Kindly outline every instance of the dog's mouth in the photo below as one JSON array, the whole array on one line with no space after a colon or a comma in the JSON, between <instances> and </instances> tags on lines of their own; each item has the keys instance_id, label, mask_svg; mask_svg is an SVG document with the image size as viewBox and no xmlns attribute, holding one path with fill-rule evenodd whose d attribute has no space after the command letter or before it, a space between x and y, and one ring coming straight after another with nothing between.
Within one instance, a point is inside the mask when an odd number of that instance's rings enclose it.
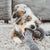
<instances>
[{"instance_id":1,"label":"dog's mouth","mask_svg":"<svg viewBox=\"0 0 50 50\"><path fill-rule=\"evenodd\" d=\"M25 28L24 31L24 36L26 32L28 30L33 31L33 30L29 28Z\"/></svg>"},{"instance_id":2,"label":"dog's mouth","mask_svg":"<svg viewBox=\"0 0 50 50\"><path fill-rule=\"evenodd\" d=\"M31 25L30 28L25 28L24 31L24 36L26 32L28 30L30 30L32 32L36 29L34 25Z\"/></svg>"}]
</instances>

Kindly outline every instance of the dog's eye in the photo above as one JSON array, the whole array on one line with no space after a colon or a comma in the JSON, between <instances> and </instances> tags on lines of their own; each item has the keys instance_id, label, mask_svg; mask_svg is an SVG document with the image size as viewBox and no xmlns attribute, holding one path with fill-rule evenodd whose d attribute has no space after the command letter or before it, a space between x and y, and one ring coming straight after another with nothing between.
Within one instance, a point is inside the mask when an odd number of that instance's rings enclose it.
<instances>
[{"instance_id":1,"label":"dog's eye","mask_svg":"<svg viewBox=\"0 0 50 50\"><path fill-rule=\"evenodd\" d=\"M26 21L30 21L27 17Z\"/></svg>"},{"instance_id":2,"label":"dog's eye","mask_svg":"<svg viewBox=\"0 0 50 50\"><path fill-rule=\"evenodd\" d=\"M26 21L31 21L27 16Z\"/></svg>"},{"instance_id":3,"label":"dog's eye","mask_svg":"<svg viewBox=\"0 0 50 50\"><path fill-rule=\"evenodd\" d=\"M31 16L27 16L26 21L31 21L32 19L32 17Z\"/></svg>"}]
</instances>

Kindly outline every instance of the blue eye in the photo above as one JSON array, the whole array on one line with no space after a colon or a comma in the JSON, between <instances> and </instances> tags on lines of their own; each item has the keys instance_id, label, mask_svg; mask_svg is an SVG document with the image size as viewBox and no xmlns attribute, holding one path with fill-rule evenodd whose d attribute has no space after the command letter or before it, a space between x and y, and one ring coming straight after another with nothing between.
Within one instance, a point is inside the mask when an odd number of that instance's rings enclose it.
<instances>
[{"instance_id":1,"label":"blue eye","mask_svg":"<svg viewBox=\"0 0 50 50\"><path fill-rule=\"evenodd\" d=\"M27 18L26 21L30 21L31 20Z\"/></svg>"}]
</instances>

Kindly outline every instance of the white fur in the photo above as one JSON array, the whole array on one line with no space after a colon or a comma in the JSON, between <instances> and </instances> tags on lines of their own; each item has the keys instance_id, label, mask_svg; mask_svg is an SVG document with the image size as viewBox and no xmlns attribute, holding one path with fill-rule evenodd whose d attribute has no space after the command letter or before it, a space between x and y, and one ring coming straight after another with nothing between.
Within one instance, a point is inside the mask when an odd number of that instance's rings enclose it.
<instances>
[{"instance_id":1,"label":"white fur","mask_svg":"<svg viewBox=\"0 0 50 50\"><path fill-rule=\"evenodd\" d=\"M24 29L26 28L30 28L31 25L34 25L35 26L34 31L36 28L36 26L34 22L32 21L28 22L27 22L24 28L22 28L22 33L24 33Z\"/></svg>"},{"instance_id":2,"label":"white fur","mask_svg":"<svg viewBox=\"0 0 50 50\"><path fill-rule=\"evenodd\" d=\"M15 38L13 39L15 43L19 44L23 42L18 38Z\"/></svg>"},{"instance_id":3,"label":"white fur","mask_svg":"<svg viewBox=\"0 0 50 50\"><path fill-rule=\"evenodd\" d=\"M27 22L25 26L26 27L23 27L22 29L21 25L15 25L15 30L22 33L23 34L24 33L24 29L26 28L30 28L31 25L34 25L35 26L34 31L36 28L36 26L34 22L32 21L28 22Z\"/></svg>"},{"instance_id":4,"label":"white fur","mask_svg":"<svg viewBox=\"0 0 50 50\"><path fill-rule=\"evenodd\" d=\"M32 17L32 21L37 21L35 20L39 21L39 20L33 13L29 7L27 7L26 9L25 7L26 13L25 15L28 15Z\"/></svg>"},{"instance_id":5,"label":"white fur","mask_svg":"<svg viewBox=\"0 0 50 50\"><path fill-rule=\"evenodd\" d=\"M31 25L34 25L36 30L36 26L34 22L37 21L38 23L40 23L40 20L35 16L29 7L27 7L27 5L24 4L19 4L15 6L15 9L17 9L16 11L20 11L21 10L21 11L26 11L26 13L23 15L24 19L25 17L30 16L32 17L32 20L29 22L26 23L25 27L23 28L20 25L15 25L15 29L16 29L16 31L18 31L18 32L21 31L23 33L24 32L24 28L29 28ZM18 6L19 6L19 7ZM18 7L18 8L17 7Z\"/></svg>"},{"instance_id":6,"label":"white fur","mask_svg":"<svg viewBox=\"0 0 50 50\"><path fill-rule=\"evenodd\" d=\"M15 30L19 32L21 31L22 33L22 29L21 25L15 25Z\"/></svg>"}]
</instances>

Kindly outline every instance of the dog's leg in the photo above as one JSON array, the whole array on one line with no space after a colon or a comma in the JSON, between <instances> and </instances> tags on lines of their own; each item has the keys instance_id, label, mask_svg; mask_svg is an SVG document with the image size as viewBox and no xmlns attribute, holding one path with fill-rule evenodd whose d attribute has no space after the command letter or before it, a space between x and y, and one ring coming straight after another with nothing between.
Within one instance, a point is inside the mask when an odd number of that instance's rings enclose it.
<instances>
[{"instance_id":1,"label":"dog's leg","mask_svg":"<svg viewBox=\"0 0 50 50\"><path fill-rule=\"evenodd\" d=\"M16 36L19 35L14 28L12 32L12 37L11 37L15 43L19 44L23 42L22 41L19 37L20 36Z\"/></svg>"},{"instance_id":2,"label":"dog's leg","mask_svg":"<svg viewBox=\"0 0 50 50\"><path fill-rule=\"evenodd\" d=\"M12 36L10 37L13 38L15 31L15 30L14 28L11 32Z\"/></svg>"}]
</instances>

